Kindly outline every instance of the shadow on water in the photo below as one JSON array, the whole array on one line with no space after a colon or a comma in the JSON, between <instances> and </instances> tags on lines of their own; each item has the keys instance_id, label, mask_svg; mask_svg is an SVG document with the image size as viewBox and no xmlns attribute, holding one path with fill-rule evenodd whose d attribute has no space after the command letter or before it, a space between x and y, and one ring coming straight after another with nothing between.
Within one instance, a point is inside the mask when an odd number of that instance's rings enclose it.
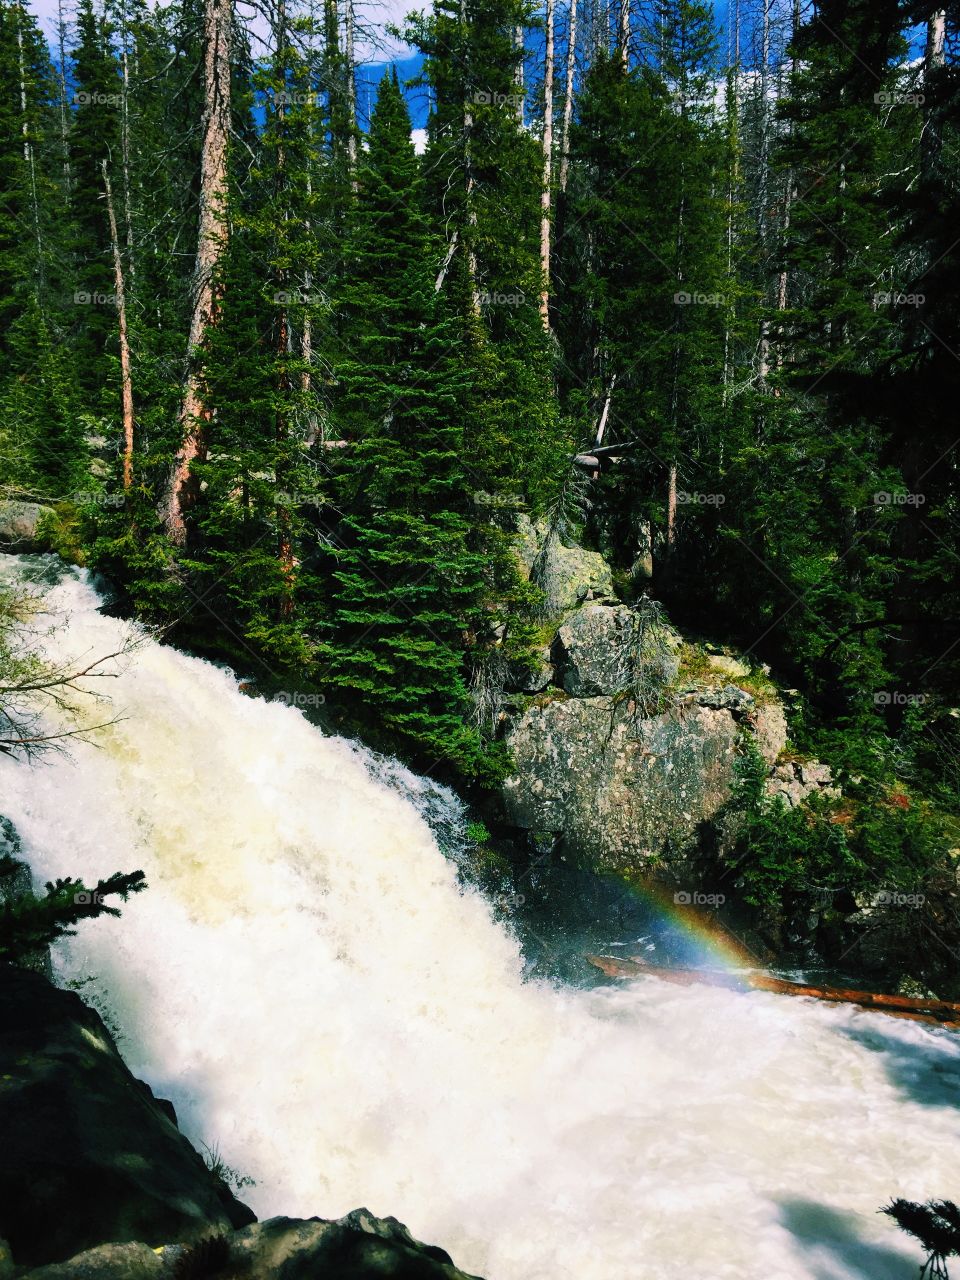
<instances>
[{"instance_id":1,"label":"shadow on water","mask_svg":"<svg viewBox=\"0 0 960 1280\"><path fill-rule=\"evenodd\" d=\"M904 1041L878 1017L866 1024L842 1027L841 1033L870 1051L882 1055L884 1068L890 1082L905 1098L925 1106L957 1108L960 1104L960 1033L944 1031Z\"/></svg>"},{"instance_id":2,"label":"shadow on water","mask_svg":"<svg viewBox=\"0 0 960 1280\"><path fill-rule=\"evenodd\" d=\"M922 1259L912 1260L906 1242L902 1252L890 1247L863 1240L848 1216L827 1206L803 1199L792 1199L780 1202L780 1220L806 1255L805 1263L811 1276L819 1280L915 1280Z\"/></svg>"}]
</instances>

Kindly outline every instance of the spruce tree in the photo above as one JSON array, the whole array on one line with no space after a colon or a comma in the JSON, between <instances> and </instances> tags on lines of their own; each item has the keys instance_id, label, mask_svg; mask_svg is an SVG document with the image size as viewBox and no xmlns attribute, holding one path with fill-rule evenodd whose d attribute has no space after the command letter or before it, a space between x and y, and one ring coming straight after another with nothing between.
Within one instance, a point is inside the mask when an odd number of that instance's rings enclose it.
<instances>
[{"instance_id":1,"label":"spruce tree","mask_svg":"<svg viewBox=\"0 0 960 1280\"><path fill-rule=\"evenodd\" d=\"M329 637L320 648L320 679L379 732L384 732L421 765L442 762L469 776L483 775L490 767L477 732L469 726L470 704L464 680L466 637L477 628L483 590L482 559L470 546L472 499L464 464L464 410L471 390L445 297L436 293L431 266L438 248L422 208L422 180L410 137L410 119L395 74L383 78L359 171L359 192L348 244L348 280L338 301L345 315L343 353L336 371L339 388L333 417L347 443L336 479L333 533L334 600Z\"/></svg>"}]
</instances>

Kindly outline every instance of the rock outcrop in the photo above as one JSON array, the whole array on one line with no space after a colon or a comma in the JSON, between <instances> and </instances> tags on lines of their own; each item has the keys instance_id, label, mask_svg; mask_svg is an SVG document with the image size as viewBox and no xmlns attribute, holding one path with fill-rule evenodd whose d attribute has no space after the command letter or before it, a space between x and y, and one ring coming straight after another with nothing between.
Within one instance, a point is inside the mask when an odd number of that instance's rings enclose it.
<instances>
[{"instance_id":1,"label":"rock outcrop","mask_svg":"<svg viewBox=\"0 0 960 1280\"><path fill-rule=\"evenodd\" d=\"M100 1243L140 1241L150 1246L196 1239L213 1231L234 1229L254 1222L254 1216L209 1169L177 1127L174 1109L129 1072L101 1018L74 993L55 988L39 973L0 964L0 1220L0 1237L7 1241L18 1266L57 1262Z\"/></svg>"},{"instance_id":2,"label":"rock outcrop","mask_svg":"<svg viewBox=\"0 0 960 1280\"><path fill-rule=\"evenodd\" d=\"M744 660L728 655L702 655L698 675L684 680L680 658L683 642L650 601L637 607L589 602L564 617L550 648L552 675L544 668L539 694L508 714L504 735L516 767L501 792L508 820L541 843L551 837L603 869L636 870L656 857L685 855L695 849L704 830L730 798L737 756L746 734L772 769L787 740L784 708L767 686L753 693L742 682L756 686L755 674ZM817 765L805 765L803 787L812 782Z\"/></svg>"},{"instance_id":3,"label":"rock outcrop","mask_svg":"<svg viewBox=\"0 0 960 1280\"><path fill-rule=\"evenodd\" d=\"M610 566L601 555L576 545L569 545L558 535L549 536L546 521L533 522L524 514L515 517L516 546L521 570L528 579L532 577L544 594L548 616L559 617L586 600L616 600Z\"/></svg>"},{"instance_id":4,"label":"rock outcrop","mask_svg":"<svg viewBox=\"0 0 960 1280\"><path fill-rule=\"evenodd\" d=\"M193 1247L173 1246L154 1251L141 1243L108 1244L83 1253L62 1264L46 1266L27 1272L24 1280L147 1280L151 1277L220 1275L248 1280L477 1280L456 1268L445 1250L417 1242L402 1224L393 1218L379 1219L365 1209L359 1209L338 1220L274 1218L231 1233L217 1236Z\"/></svg>"},{"instance_id":5,"label":"rock outcrop","mask_svg":"<svg viewBox=\"0 0 960 1280\"><path fill-rule=\"evenodd\" d=\"M816 794L833 799L841 793L834 784L830 767L817 761L797 762L788 761L775 766L766 784L766 793L772 798L781 798L788 808L794 808Z\"/></svg>"},{"instance_id":6,"label":"rock outcrop","mask_svg":"<svg viewBox=\"0 0 960 1280\"><path fill-rule=\"evenodd\" d=\"M10 500L0 501L0 550L20 552L28 552L39 548L39 526L44 516L50 512L49 508L36 503Z\"/></svg>"}]
</instances>

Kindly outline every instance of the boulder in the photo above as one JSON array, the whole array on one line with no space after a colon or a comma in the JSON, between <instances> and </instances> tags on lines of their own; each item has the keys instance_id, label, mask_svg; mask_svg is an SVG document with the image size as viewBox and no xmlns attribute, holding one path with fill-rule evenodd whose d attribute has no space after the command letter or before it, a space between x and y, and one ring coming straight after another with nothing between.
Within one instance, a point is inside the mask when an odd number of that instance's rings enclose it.
<instances>
[{"instance_id":1,"label":"boulder","mask_svg":"<svg viewBox=\"0 0 960 1280\"><path fill-rule=\"evenodd\" d=\"M526 514L515 517L516 551L524 577L531 578L544 593L546 613L552 617L559 617L587 599L602 600L616 600L611 570L603 556L578 546L567 546L559 536L548 537L548 527L545 521L532 522Z\"/></svg>"},{"instance_id":2,"label":"boulder","mask_svg":"<svg viewBox=\"0 0 960 1280\"><path fill-rule=\"evenodd\" d=\"M25 551L36 549L38 545L38 529L44 515L50 513L51 509L36 503L10 500L0 501L0 547L10 550Z\"/></svg>"},{"instance_id":3,"label":"boulder","mask_svg":"<svg viewBox=\"0 0 960 1280\"><path fill-rule=\"evenodd\" d=\"M714 816L730 795L740 727L733 711L691 704L639 719L625 700L615 705L610 698L571 698L562 695L550 701L529 706L509 724L505 740L514 757L516 772L503 784L503 799L510 822L533 833L561 835L576 851L589 857L597 865L612 869L631 869L668 850L678 852L694 846L700 825Z\"/></svg>"},{"instance_id":4,"label":"boulder","mask_svg":"<svg viewBox=\"0 0 960 1280\"><path fill-rule=\"evenodd\" d=\"M479 1280L457 1269L445 1250L417 1242L403 1225L393 1218L378 1219L365 1209L358 1209L338 1220L274 1218L222 1236L206 1239L193 1246L171 1246L156 1252L141 1243L103 1246L85 1252L63 1263L28 1271L22 1280L135 1280L162 1275L242 1277L246 1280Z\"/></svg>"},{"instance_id":5,"label":"boulder","mask_svg":"<svg viewBox=\"0 0 960 1280\"><path fill-rule=\"evenodd\" d=\"M41 974L0 964L0 1236L8 1241L18 1266L54 1263L107 1241L117 1244L138 1241L153 1247L168 1242L193 1240L212 1231L245 1226L255 1217L208 1168L176 1126L173 1109L128 1071L100 1017L74 993L55 988Z\"/></svg>"},{"instance_id":6,"label":"boulder","mask_svg":"<svg viewBox=\"0 0 960 1280\"><path fill-rule=\"evenodd\" d=\"M394 1218L379 1219L365 1209L358 1209L338 1220L273 1218L236 1233L230 1243L230 1261L252 1280L346 1280L456 1280L473 1280L454 1266L449 1255L438 1247L421 1244Z\"/></svg>"},{"instance_id":7,"label":"boulder","mask_svg":"<svg viewBox=\"0 0 960 1280\"><path fill-rule=\"evenodd\" d=\"M157 1251L142 1243L103 1244L66 1261L35 1268L26 1273L33 1280L148 1280L152 1276L170 1275L163 1259Z\"/></svg>"},{"instance_id":8,"label":"boulder","mask_svg":"<svg viewBox=\"0 0 960 1280\"><path fill-rule=\"evenodd\" d=\"M647 689L662 689L676 678L679 668L677 653L681 639L665 625L658 622L645 627L640 614L624 605L611 606L592 604L579 609L569 617L559 629L555 645L558 667L562 672L563 689L574 696L585 697L613 694L641 683Z\"/></svg>"}]
</instances>

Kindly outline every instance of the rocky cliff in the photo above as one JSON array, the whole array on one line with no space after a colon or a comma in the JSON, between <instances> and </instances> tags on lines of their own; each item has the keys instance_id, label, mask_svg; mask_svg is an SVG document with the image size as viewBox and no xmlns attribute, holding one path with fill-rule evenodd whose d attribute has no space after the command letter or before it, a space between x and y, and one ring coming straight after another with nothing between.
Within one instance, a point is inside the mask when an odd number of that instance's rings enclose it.
<instances>
[{"instance_id":1,"label":"rocky cliff","mask_svg":"<svg viewBox=\"0 0 960 1280\"><path fill-rule=\"evenodd\" d=\"M630 607L610 599L610 580L593 553L562 548L537 556L531 545L523 556L524 569L538 576L547 600L563 600L567 606L552 628L537 667L516 679L503 719L503 733L516 767L502 789L502 799L509 822L542 842L552 840L603 869L642 870L655 859L693 854L703 831L730 798L738 753L751 738L772 771L767 790L792 806L831 783L829 769L816 763L777 762L788 740L784 705L765 669L719 649L686 644L654 602L643 597Z\"/></svg>"}]
</instances>

